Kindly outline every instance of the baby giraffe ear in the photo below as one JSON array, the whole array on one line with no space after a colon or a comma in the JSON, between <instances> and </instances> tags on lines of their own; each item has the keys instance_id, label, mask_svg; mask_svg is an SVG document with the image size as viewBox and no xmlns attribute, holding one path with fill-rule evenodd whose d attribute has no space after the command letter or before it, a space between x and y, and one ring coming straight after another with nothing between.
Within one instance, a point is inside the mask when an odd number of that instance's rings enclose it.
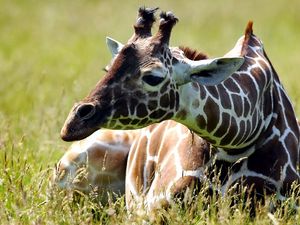
<instances>
[{"instance_id":1,"label":"baby giraffe ear","mask_svg":"<svg viewBox=\"0 0 300 225\"><path fill-rule=\"evenodd\" d=\"M220 83L225 80L240 68L244 61L244 57L220 57L222 58L208 59L196 61L190 60L184 60L188 65L185 76L185 82L183 83L191 82L191 81L200 83L200 84L209 86L216 85Z\"/></svg>"},{"instance_id":2,"label":"baby giraffe ear","mask_svg":"<svg viewBox=\"0 0 300 225\"><path fill-rule=\"evenodd\" d=\"M106 37L106 43L111 53L113 58L120 52L124 45L121 43L109 37Z\"/></svg>"}]
</instances>

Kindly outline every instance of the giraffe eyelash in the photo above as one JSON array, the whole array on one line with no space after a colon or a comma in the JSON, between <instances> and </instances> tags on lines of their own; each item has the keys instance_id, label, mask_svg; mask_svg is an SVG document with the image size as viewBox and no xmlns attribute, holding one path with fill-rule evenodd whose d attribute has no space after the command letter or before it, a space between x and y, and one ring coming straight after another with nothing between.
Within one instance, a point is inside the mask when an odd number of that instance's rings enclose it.
<instances>
[{"instance_id":1,"label":"giraffe eyelash","mask_svg":"<svg viewBox=\"0 0 300 225\"><path fill-rule=\"evenodd\" d=\"M146 75L144 76L143 76L142 80L148 84L152 86L155 86L161 83L164 79L163 77L160 77L152 75Z\"/></svg>"}]
</instances>

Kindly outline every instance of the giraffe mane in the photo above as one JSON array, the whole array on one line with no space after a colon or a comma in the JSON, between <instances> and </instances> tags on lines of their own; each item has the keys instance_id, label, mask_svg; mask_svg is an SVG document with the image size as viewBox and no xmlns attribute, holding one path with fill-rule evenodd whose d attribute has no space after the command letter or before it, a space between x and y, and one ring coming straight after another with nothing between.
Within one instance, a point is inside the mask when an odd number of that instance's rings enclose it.
<instances>
[{"instance_id":1,"label":"giraffe mane","mask_svg":"<svg viewBox=\"0 0 300 225\"><path fill-rule=\"evenodd\" d=\"M179 49L183 51L185 56L189 59L192 60L196 60L194 61L199 60L208 59L208 56L206 54L196 50L192 49L188 47L183 46L179 46Z\"/></svg>"}]
</instances>

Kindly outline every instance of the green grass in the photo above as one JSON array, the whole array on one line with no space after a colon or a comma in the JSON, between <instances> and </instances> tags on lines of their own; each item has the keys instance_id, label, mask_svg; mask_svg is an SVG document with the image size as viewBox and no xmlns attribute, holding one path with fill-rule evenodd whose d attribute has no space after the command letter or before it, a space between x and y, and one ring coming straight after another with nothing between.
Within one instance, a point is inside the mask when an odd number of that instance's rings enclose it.
<instances>
[{"instance_id":1,"label":"green grass","mask_svg":"<svg viewBox=\"0 0 300 225\"><path fill-rule=\"evenodd\" d=\"M300 0L276 1L271 0L259 1L217 0L210 3L206 1L164 1L160 3L151 1L142 2L137 1L123 2L115 0L105 1L62 0L45 1L29 0L25 1L19 0L10 1L0 0L0 155L0 224L91 224L96 223L121 224L140 223L142 218L135 216L129 217L125 210L123 197L103 207L88 197L82 197L80 201L74 202L71 193L64 193L48 186L52 168L69 145L60 140L59 131L73 103L86 95L104 73L100 70L110 61L110 55L105 46L105 36L110 36L125 43L133 32L132 28L138 5L157 6L165 10L173 10L180 20L172 35L172 45L185 45L200 49L213 56L219 56L228 51L242 34L248 20L254 20L254 32L264 41L266 50L282 80L295 106L296 113L300 118L300 94L298 73L300 44L299 12ZM207 206L205 199L200 197L195 205L184 208L174 205L168 212L160 211L157 215L164 215L165 219L173 224L272 224L265 206L258 206L258 214L252 221L247 210L243 210L240 203L231 210L227 198L215 200ZM289 204L295 200L291 198L274 216L275 220L283 224L300 224L299 213L291 213Z\"/></svg>"}]
</instances>

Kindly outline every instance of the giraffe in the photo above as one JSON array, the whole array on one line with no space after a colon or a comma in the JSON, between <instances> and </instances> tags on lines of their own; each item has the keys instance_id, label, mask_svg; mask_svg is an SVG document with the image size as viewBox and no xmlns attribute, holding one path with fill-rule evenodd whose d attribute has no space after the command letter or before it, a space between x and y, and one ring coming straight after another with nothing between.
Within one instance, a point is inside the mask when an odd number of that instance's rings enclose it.
<instances>
[{"instance_id":1,"label":"giraffe","mask_svg":"<svg viewBox=\"0 0 300 225\"><path fill-rule=\"evenodd\" d=\"M93 191L97 191L101 193L109 191L121 194L125 193L126 186L126 205L129 210L140 208L150 212L161 207L166 207L182 194L186 194L187 190L192 195L198 193L197 184L201 182L205 177L205 165L209 160L211 152L209 143L203 139L190 132L188 128L174 121L169 120L138 130L101 130L97 131L87 138L73 143L68 150L59 161L55 170L54 181L62 189L78 190L87 193Z\"/></svg>"},{"instance_id":2,"label":"giraffe","mask_svg":"<svg viewBox=\"0 0 300 225\"><path fill-rule=\"evenodd\" d=\"M292 184L299 181L299 175L297 167L299 164L300 134L294 110L274 68L266 54L262 42L253 34L252 21L248 23L244 34L237 42L234 48L224 56L212 59L205 57L194 59L191 49L169 48L169 41L172 29L178 20L171 12L161 13L158 32L153 37L150 30L155 19L154 14L156 10L141 8L134 29L134 34L124 46L117 53L108 71L86 98L73 107L61 131L61 138L66 141L78 140L84 138L100 128L119 129L138 129L160 121L171 119L185 125L199 136L208 141L216 150L213 163L220 169L220 175L223 182L221 192L225 193L235 182L247 186L259 196L271 193L276 193L279 199L284 199Z\"/></svg>"},{"instance_id":3,"label":"giraffe","mask_svg":"<svg viewBox=\"0 0 300 225\"><path fill-rule=\"evenodd\" d=\"M128 153L132 144L139 132L138 130L122 131L104 130L97 131L85 139L80 141L75 142L71 145L57 164L54 172L53 181L59 188L73 190L78 190L84 193L97 192L102 194L108 191L119 194L124 194L125 190L125 177Z\"/></svg>"},{"instance_id":4,"label":"giraffe","mask_svg":"<svg viewBox=\"0 0 300 225\"><path fill-rule=\"evenodd\" d=\"M57 164L54 173L53 181L60 189L78 190L84 193L96 192L102 196L103 203L106 199L105 193L107 192L124 195L126 186L126 193L125 197L128 210L132 211L137 208L142 208L149 212L172 204L174 198L189 191L192 197L198 194L199 190L198 184L207 180L209 184L215 182L209 175L214 173L213 168L213 161L214 151L210 148L210 144L206 141L190 132L185 126L170 120L169 120L138 130L98 130L90 136L85 139L73 143ZM230 176L235 176L233 172Z\"/></svg>"}]
</instances>

